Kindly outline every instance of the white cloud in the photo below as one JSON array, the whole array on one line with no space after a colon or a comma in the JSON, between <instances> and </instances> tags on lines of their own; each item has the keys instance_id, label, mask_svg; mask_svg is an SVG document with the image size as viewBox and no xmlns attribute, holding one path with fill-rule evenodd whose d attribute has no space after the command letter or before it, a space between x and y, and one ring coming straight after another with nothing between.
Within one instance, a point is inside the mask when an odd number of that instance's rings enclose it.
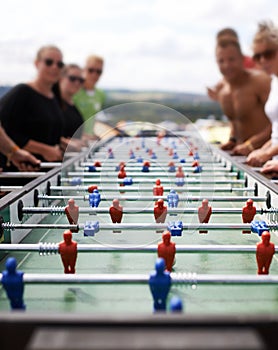
<instances>
[{"instance_id":1,"label":"white cloud","mask_svg":"<svg viewBox=\"0 0 278 350\"><path fill-rule=\"evenodd\" d=\"M192 1L180 0L81 0L77 2L72 0L49 0L45 2L34 0L10 0L2 4L0 30L0 84L7 83L13 84L31 79L35 73L32 63L38 48L48 43L53 43L61 47L66 62L76 62L82 65L87 55L94 52L105 56L105 71L100 83L102 87L119 87L139 89L164 89L205 93L205 86L219 80L219 75L214 60L214 40L216 32L223 26L232 26L238 31L244 52L248 52L258 20L269 19L271 14L278 13L278 5L276 0L196 0ZM278 19L271 17L278 25Z\"/></svg>"}]
</instances>

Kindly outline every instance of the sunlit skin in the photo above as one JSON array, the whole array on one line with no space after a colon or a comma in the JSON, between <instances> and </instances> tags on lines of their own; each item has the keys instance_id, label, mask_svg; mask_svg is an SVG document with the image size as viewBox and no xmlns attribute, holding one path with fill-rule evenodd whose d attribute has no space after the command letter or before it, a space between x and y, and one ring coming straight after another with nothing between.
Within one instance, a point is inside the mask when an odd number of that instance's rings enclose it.
<instances>
[{"instance_id":1,"label":"sunlit skin","mask_svg":"<svg viewBox=\"0 0 278 350\"><path fill-rule=\"evenodd\" d=\"M48 58L54 60L54 62L62 62L63 58L62 54L59 50L50 48L45 50L41 53L40 57L36 58L34 63L37 70L37 75L35 79L28 84L36 90L48 97L53 97L52 86L58 81L61 76L61 69L55 64L48 66L44 63L44 59Z\"/></svg>"},{"instance_id":2,"label":"sunlit skin","mask_svg":"<svg viewBox=\"0 0 278 350\"><path fill-rule=\"evenodd\" d=\"M267 51L268 50L276 50L276 53L273 59L266 59L265 57L261 56L260 60L256 62L256 68L260 69L269 74L274 74L278 76L278 52L277 47L275 47L271 44L268 43L264 41L260 42L258 42L253 45L253 54L262 53Z\"/></svg>"},{"instance_id":3,"label":"sunlit skin","mask_svg":"<svg viewBox=\"0 0 278 350\"><path fill-rule=\"evenodd\" d=\"M85 80L84 87L87 90L93 90L101 75L96 72L91 73L87 70L90 68L93 68L101 70L103 70L103 62L102 62L96 58L92 58L86 62L86 65L84 69L83 76Z\"/></svg>"},{"instance_id":4,"label":"sunlit skin","mask_svg":"<svg viewBox=\"0 0 278 350\"><path fill-rule=\"evenodd\" d=\"M266 58L262 55L256 63L257 68L265 72L270 75L272 74L278 76L278 48L269 43L264 41L254 43L253 47L253 51L254 55L266 52L266 51L273 50L275 53L272 58ZM273 156L278 154L278 145L272 145L271 140L267 141L261 148L254 151L250 153L246 160L248 165L255 166L262 166L266 162L272 158ZM271 174L273 168L268 165L261 172Z\"/></svg>"},{"instance_id":5,"label":"sunlit skin","mask_svg":"<svg viewBox=\"0 0 278 350\"><path fill-rule=\"evenodd\" d=\"M69 68L66 74L62 76L59 83L61 92L63 99L69 103L69 104L73 104L73 100L72 98L75 93L78 92L82 85L79 80L72 82L68 79L68 75L69 76L79 77L82 78L82 71L80 68L72 67L73 68Z\"/></svg>"},{"instance_id":6,"label":"sunlit skin","mask_svg":"<svg viewBox=\"0 0 278 350\"><path fill-rule=\"evenodd\" d=\"M228 143L221 148L231 150L236 154L241 154L246 155L250 153L250 149L243 144L246 140L250 140L254 148L260 147L269 139L271 130L271 124L264 111L264 105L268 96L270 88L270 77L265 73L254 70L245 70L243 64L243 57L238 48L233 45L228 45L227 47L216 47L216 58L219 69L223 76L223 80L218 92L218 100L224 113L229 119L231 126L231 136L235 137L237 141L237 146Z\"/></svg>"}]
</instances>

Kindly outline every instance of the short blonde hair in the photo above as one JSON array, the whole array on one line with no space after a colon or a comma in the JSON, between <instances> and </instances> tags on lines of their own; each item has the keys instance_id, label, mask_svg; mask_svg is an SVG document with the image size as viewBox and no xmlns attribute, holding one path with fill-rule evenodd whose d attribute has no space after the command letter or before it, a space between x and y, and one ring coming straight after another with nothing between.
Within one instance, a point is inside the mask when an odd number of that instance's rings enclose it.
<instances>
[{"instance_id":1,"label":"short blonde hair","mask_svg":"<svg viewBox=\"0 0 278 350\"><path fill-rule=\"evenodd\" d=\"M278 47L278 27L275 26L272 21L263 21L258 23L258 28L253 39L253 46L258 43L265 43L273 45L277 47Z\"/></svg>"},{"instance_id":2,"label":"short blonde hair","mask_svg":"<svg viewBox=\"0 0 278 350\"><path fill-rule=\"evenodd\" d=\"M94 61L98 62L102 64L104 63L104 61L103 57L96 55L91 55L89 56L88 56L85 63L86 65L87 66L89 62Z\"/></svg>"}]
</instances>

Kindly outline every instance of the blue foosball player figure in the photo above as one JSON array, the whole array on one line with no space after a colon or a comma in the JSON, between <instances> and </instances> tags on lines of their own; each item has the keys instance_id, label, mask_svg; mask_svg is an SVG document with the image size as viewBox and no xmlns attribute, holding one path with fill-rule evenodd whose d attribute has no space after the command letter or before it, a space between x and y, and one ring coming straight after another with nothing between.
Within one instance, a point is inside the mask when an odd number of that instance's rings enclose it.
<instances>
[{"instance_id":1,"label":"blue foosball player figure","mask_svg":"<svg viewBox=\"0 0 278 350\"><path fill-rule=\"evenodd\" d=\"M175 172L176 172L176 168L174 162L170 161L168 165L168 172L172 172L170 173Z\"/></svg>"},{"instance_id":2,"label":"blue foosball player figure","mask_svg":"<svg viewBox=\"0 0 278 350\"><path fill-rule=\"evenodd\" d=\"M167 230L171 233L171 236L182 236L183 226L183 225L182 221L179 221L175 222L169 222L167 226Z\"/></svg>"},{"instance_id":3,"label":"blue foosball player figure","mask_svg":"<svg viewBox=\"0 0 278 350\"><path fill-rule=\"evenodd\" d=\"M82 179L79 177L74 177L69 181L70 183L70 185L75 186L81 185L82 183Z\"/></svg>"},{"instance_id":4,"label":"blue foosball player figure","mask_svg":"<svg viewBox=\"0 0 278 350\"><path fill-rule=\"evenodd\" d=\"M167 197L168 207L171 208L177 208L179 201L179 196L176 192L176 191L172 189L171 191L170 189L170 192Z\"/></svg>"},{"instance_id":5,"label":"blue foosball player figure","mask_svg":"<svg viewBox=\"0 0 278 350\"><path fill-rule=\"evenodd\" d=\"M170 311L174 313L182 313L183 311L183 305L182 301L179 297L175 296L171 298L170 303Z\"/></svg>"},{"instance_id":6,"label":"blue foosball player figure","mask_svg":"<svg viewBox=\"0 0 278 350\"><path fill-rule=\"evenodd\" d=\"M23 276L24 272L16 270L17 264L16 260L13 256L7 259L5 266L6 266L6 270L2 274L2 284L10 301L11 309L16 310L25 310L26 307L23 300L24 287Z\"/></svg>"},{"instance_id":7,"label":"blue foosball player figure","mask_svg":"<svg viewBox=\"0 0 278 350\"><path fill-rule=\"evenodd\" d=\"M253 220L251 223L251 230L253 233L257 233L260 237L264 231L269 231L269 227L265 221L263 221Z\"/></svg>"},{"instance_id":8,"label":"blue foosball player figure","mask_svg":"<svg viewBox=\"0 0 278 350\"><path fill-rule=\"evenodd\" d=\"M99 233L100 226L98 221L93 222L91 221L86 221L84 227L84 236L94 236L98 231Z\"/></svg>"},{"instance_id":9,"label":"blue foosball player figure","mask_svg":"<svg viewBox=\"0 0 278 350\"><path fill-rule=\"evenodd\" d=\"M101 196L98 190L96 189L94 189L92 193L89 194L89 201L90 207L98 207L101 200Z\"/></svg>"},{"instance_id":10,"label":"blue foosball player figure","mask_svg":"<svg viewBox=\"0 0 278 350\"><path fill-rule=\"evenodd\" d=\"M162 258L157 258L155 265L155 271L150 274L149 281L149 285L152 295L154 301L153 306L154 312L166 311L166 305L167 297L171 287L171 277L169 272L165 270L165 260Z\"/></svg>"},{"instance_id":11,"label":"blue foosball player figure","mask_svg":"<svg viewBox=\"0 0 278 350\"><path fill-rule=\"evenodd\" d=\"M90 165L89 167L88 165L88 172L96 172L97 170L95 166L94 165Z\"/></svg>"}]
</instances>

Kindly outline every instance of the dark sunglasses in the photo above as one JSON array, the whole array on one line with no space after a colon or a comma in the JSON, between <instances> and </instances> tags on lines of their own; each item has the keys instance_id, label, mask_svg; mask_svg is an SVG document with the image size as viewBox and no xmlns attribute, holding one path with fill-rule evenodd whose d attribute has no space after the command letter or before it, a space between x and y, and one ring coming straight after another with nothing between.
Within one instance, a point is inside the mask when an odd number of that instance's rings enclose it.
<instances>
[{"instance_id":1,"label":"dark sunglasses","mask_svg":"<svg viewBox=\"0 0 278 350\"><path fill-rule=\"evenodd\" d=\"M102 70L100 69L91 68L87 68L88 72L92 74L93 73L98 73L96 74L100 75L102 74Z\"/></svg>"},{"instance_id":2,"label":"dark sunglasses","mask_svg":"<svg viewBox=\"0 0 278 350\"><path fill-rule=\"evenodd\" d=\"M57 61L56 63L53 59L47 58L42 60L44 61L44 62L46 66L50 67L51 66L55 63L58 68L61 69L64 67L64 63L61 61Z\"/></svg>"},{"instance_id":3,"label":"dark sunglasses","mask_svg":"<svg viewBox=\"0 0 278 350\"><path fill-rule=\"evenodd\" d=\"M266 60L270 60L274 58L277 52L277 50L275 49L269 49L259 53L255 53L253 56L253 61L258 62L263 58Z\"/></svg>"},{"instance_id":4,"label":"dark sunglasses","mask_svg":"<svg viewBox=\"0 0 278 350\"><path fill-rule=\"evenodd\" d=\"M85 79L82 78L82 77L71 75L67 76L67 77L70 82L74 82L78 81L80 84L84 83Z\"/></svg>"}]
</instances>

